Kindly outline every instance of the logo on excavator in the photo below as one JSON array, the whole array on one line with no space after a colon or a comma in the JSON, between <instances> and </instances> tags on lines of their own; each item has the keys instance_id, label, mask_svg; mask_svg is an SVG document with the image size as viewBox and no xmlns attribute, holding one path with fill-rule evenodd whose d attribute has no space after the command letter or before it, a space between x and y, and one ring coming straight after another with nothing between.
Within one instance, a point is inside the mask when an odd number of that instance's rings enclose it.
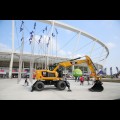
<instances>
[{"instance_id":1,"label":"logo on excavator","mask_svg":"<svg viewBox=\"0 0 120 120\"><path fill-rule=\"evenodd\" d=\"M75 61L71 61L71 64L74 65L77 63Z\"/></svg>"}]
</instances>

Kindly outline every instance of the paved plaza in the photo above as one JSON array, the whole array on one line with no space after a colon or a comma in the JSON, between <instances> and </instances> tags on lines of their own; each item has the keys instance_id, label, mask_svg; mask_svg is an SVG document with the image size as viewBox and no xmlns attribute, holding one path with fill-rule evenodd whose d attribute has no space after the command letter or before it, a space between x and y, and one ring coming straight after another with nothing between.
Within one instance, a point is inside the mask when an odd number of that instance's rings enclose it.
<instances>
[{"instance_id":1,"label":"paved plaza","mask_svg":"<svg viewBox=\"0 0 120 120\"><path fill-rule=\"evenodd\" d=\"M68 88L62 91L60 91L52 85L45 86L44 90L42 91L35 91L31 92L31 86L32 84L30 82L29 86L23 86L24 84L24 79L21 80L19 84L17 84L17 79L0 79L0 100L112 100L119 99L120 97L120 83L103 82L104 90L105 91L99 92L91 92L87 89L92 87L92 85L88 85L86 80L83 86L80 86L80 83L73 80L69 80L70 84L71 84L71 88L72 92L67 92ZM35 82L35 80L32 81Z\"/></svg>"}]
</instances>

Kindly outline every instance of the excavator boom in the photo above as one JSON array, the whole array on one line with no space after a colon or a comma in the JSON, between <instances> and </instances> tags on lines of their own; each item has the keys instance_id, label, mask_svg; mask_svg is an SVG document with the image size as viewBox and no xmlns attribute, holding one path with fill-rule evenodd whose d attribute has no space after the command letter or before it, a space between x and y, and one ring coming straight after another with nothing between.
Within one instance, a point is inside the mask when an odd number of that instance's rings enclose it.
<instances>
[{"instance_id":1,"label":"excavator boom","mask_svg":"<svg viewBox=\"0 0 120 120\"><path fill-rule=\"evenodd\" d=\"M96 73L96 69L97 70L94 64L90 58L89 56L83 56L86 58L83 60L80 59L84 57L81 57L67 61L61 62L52 70L55 71L58 69L59 69L60 66L66 67L70 67L70 66L79 64L86 63L88 66L92 74L90 74L94 77L96 78L94 79L98 79L98 77Z\"/></svg>"},{"instance_id":2,"label":"excavator boom","mask_svg":"<svg viewBox=\"0 0 120 120\"><path fill-rule=\"evenodd\" d=\"M95 85L94 83L93 88L92 86L89 90L93 92L100 92L104 90L103 86L102 85L102 81L101 83L100 78L101 77L97 76L96 71L97 70L94 64L89 56L83 56L86 58L81 60L82 57L81 57L67 61L61 62L55 67L53 71L57 71L55 70L59 69L60 66L66 67L70 67L70 66L79 64L86 63L88 66L91 72L91 76L95 78Z\"/></svg>"}]
</instances>

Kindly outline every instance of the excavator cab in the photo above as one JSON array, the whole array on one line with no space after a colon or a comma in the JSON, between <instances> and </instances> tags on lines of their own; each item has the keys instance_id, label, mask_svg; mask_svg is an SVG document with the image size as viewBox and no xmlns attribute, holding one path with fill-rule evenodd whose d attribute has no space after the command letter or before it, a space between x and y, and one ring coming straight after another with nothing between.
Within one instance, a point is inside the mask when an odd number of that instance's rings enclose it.
<instances>
[{"instance_id":1,"label":"excavator cab","mask_svg":"<svg viewBox=\"0 0 120 120\"><path fill-rule=\"evenodd\" d=\"M65 69L61 66L56 70L58 74L59 79L60 78L64 77L63 76L63 69ZM56 63L54 64L49 66L49 70L52 71L53 71L58 64Z\"/></svg>"}]
</instances>

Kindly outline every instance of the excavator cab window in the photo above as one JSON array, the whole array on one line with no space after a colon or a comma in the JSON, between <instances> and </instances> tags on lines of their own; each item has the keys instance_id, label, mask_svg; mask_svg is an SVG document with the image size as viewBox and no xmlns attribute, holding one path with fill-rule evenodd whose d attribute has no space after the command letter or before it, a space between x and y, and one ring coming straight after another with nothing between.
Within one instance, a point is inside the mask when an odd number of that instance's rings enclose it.
<instances>
[{"instance_id":1,"label":"excavator cab window","mask_svg":"<svg viewBox=\"0 0 120 120\"><path fill-rule=\"evenodd\" d=\"M42 71L42 76L45 77L55 77L55 73L43 72Z\"/></svg>"},{"instance_id":2,"label":"excavator cab window","mask_svg":"<svg viewBox=\"0 0 120 120\"><path fill-rule=\"evenodd\" d=\"M57 65L55 64L51 65L49 67L50 72L51 70L52 72Z\"/></svg>"},{"instance_id":3,"label":"excavator cab window","mask_svg":"<svg viewBox=\"0 0 120 120\"><path fill-rule=\"evenodd\" d=\"M45 77L49 76L48 75L48 73L46 72L42 72L42 76Z\"/></svg>"},{"instance_id":4,"label":"excavator cab window","mask_svg":"<svg viewBox=\"0 0 120 120\"><path fill-rule=\"evenodd\" d=\"M55 77L55 73L48 73L48 76L51 77Z\"/></svg>"},{"instance_id":5,"label":"excavator cab window","mask_svg":"<svg viewBox=\"0 0 120 120\"><path fill-rule=\"evenodd\" d=\"M59 69L57 71L58 73L58 77L62 78L63 76L63 71Z\"/></svg>"}]
</instances>

